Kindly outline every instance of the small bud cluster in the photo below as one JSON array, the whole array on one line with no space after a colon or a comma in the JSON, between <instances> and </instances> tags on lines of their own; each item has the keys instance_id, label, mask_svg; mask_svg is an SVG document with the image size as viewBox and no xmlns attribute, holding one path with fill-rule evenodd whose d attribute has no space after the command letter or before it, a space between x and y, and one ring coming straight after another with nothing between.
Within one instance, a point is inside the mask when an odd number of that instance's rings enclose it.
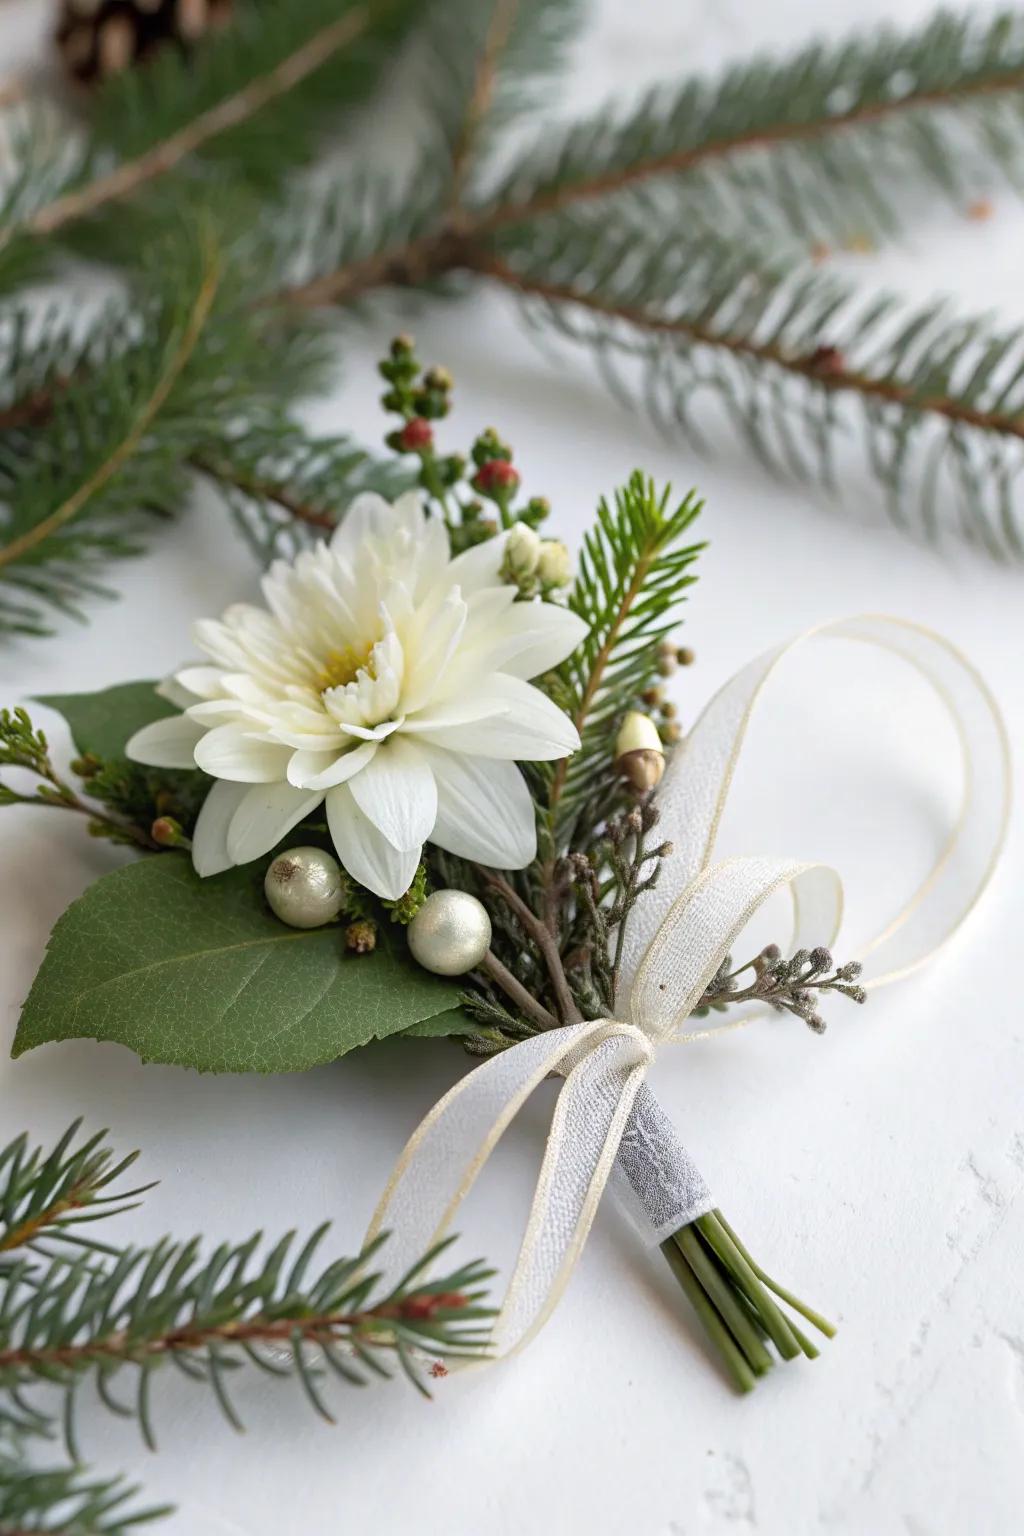
<instances>
[{"instance_id":1,"label":"small bud cluster","mask_svg":"<svg viewBox=\"0 0 1024 1536\"><path fill-rule=\"evenodd\" d=\"M784 959L778 946L771 944L745 965L732 970L732 957L727 955L706 990L697 1014L704 1014L710 1009L721 1010L730 1004L749 1001L766 1003L777 1011L791 1013L800 1018L817 1034L825 1033L826 1023L817 1010L818 994L834 991L861 1005L868 998L865 989L857 984L862 968L859 962L853 961L835 969L832 955L825 946L799 950L789 959ZM742 987L738 978L747 970L753 971L753 982Z\"/></svg>"},{"instance_id":2,"label":"small bud cluster","mask_svg":"<svg viewBox=\"0 0 1024 1536\"><path fill-rule=\"evenodd\" d=\"M551 512L544 497L531 497L524 503L518 503L521 479L511 448L492 427L478 434L468 454L439 452L433 424L450 413L454 379L444 367L422 368L412 337L402 334L392 342L388 355L378 366L388 386L381 399L384 409L401 417L401 424L386 434L385 441L394 452L419 458L418 483L444 514L454 554L492 537L502 528L528 535L521 542L515 568L508 563L504 574L527 596L549 596L571 580L568 552L558 541L538 539L536 530Z\"/></svg>"},{"instance_id":3,"label":"small bud cluster","mask_svg":"<svg viewBox=\"0 0 1024 1536\"><path fill-rule=\"evenodd\" d=\"M404 425L386 434L386 443L397 453L418 455L421 462L420 482L431 494L438 495L461 480L466 468L465 459L460 455L441 456L436 453L432 422L446 417L450 410L450 398L454 382L450 372L440 367L423 370L416 354L413 338L401 334L392 341L388 356L378 365L380 373L389 386L381 399L384 410L402 416Z\"/></svg>"},{"instance_id":4,"label":"small bud cluster","mask_svg":"<svg viewBox=\"0 0 1024 1536\"><path fill-rule=\"evenodd\" d=\"M511 529L507 539L501 574L505 581L517 586L523 597L546 596L567 585L572 577L571 560L567 547L559 540L542 540L532 526L525 522L517 522Z\"/></svg>"}]
</instances>

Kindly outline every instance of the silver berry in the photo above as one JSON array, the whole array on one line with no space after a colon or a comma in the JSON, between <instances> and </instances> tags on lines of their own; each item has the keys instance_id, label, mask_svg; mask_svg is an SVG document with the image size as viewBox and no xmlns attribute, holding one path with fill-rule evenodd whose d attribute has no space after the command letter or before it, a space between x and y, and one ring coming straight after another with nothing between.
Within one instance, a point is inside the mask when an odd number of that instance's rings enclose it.
<instances>
[{"instance_id":1,"label":"silver berry","mask_svg":"<svg viewBox=\"0 0 1024 1536\"><path fill-rule=\"evenodd\" d=\"M302 846L290 849L277 855L267 870L264 883L265 895L272 910L281 921L296 928L315 928L332 921L341 910L345 896L345 882L339 863L328 853L318 848Z\"/></svg>"},{"instance_id":2,"label":"silver berry","mask_svg":"<svg viewBox=\"0 0 1024 1536\"><path fill-rule=\"evenodd\" d=\"M408 927L408 940L413 957L426 969L440 975L461 975L479 965L488 951L491 939L491 922L485 907L477 898L461 890L446 889L433 892L426 900Z\"/></svg>"}]
</instances>

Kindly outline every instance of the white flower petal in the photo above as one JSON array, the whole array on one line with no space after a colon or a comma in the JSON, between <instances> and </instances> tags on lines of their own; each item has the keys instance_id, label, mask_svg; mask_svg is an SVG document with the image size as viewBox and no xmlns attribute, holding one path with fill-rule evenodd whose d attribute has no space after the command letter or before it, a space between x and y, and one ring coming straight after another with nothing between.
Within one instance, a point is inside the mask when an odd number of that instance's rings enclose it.
<instances>
[{"instance_id":1,"label":"white flower petal","mask_svg":"<svg viewBox=\"0 0 1024 1536\"><path fill-rule=\"evenodd\" d=\"M551 603L521 603L515 604L501 625L500 636L495 637L495 651L500 647L504 652L504 659L495 661L495 666L509 675L522 679L532 678L558 665L578 647L589 633L586 622L570 610Z\"/></svg>"},{"instance_id":2,"label":"white flower petal","mask_svg":"<svg viewBox=\"0 0 1024 1536\"><path fill-rule=\"evenodd\" d=\"M377 750L377 742L366 742L342 752L336 751L326 752L301 750L294 753L288 765L288 779L291 784L301 788L324 791L346 781L369 763Z\"/></svg>"},{"instance_id":3,"label":"white flower petal","mask_svg":"<svg viewBox=\"0 0 1024 1536\"><path fill-rule=\"evenodd\" d=\"M218 780L209 791L200 811L192 837L192 863L197 873L202 877L213 876L232 866L232 861L227 850L227 836L229 824L248 790L245 785Z\"/></svg>"},{"instance_id":4,"label":"white flower petal","mask_svg":"<svg viewBox=\"0 0 1024 1536\"><path fill-rule=\"evenodd\" d=\"M233 864L244 864L263 855L276 845L286 833L319 805L323 798L323 792L298 789L286 783L256 785L246 791L231 820L227 834L227 851Z\"/></svg>"},{"instance_id":5,"label":"white flower petal","mask_svg":"<svg viewBox=\"0 0 1024 1536\"><path fill-rule=\"evenodd\" d=\"M202 665L190 665L178 671L175 675L175 681L198 699L209 699L219 696L222 690L222 681L225 675L220 668Z\"/></svg>"},{"instance_id":6,"label":"white flower petal","mask_svg":"<svg viewBox=\"0 0 1024 1536\"><path fill-rule=\"evenodd\" d=\"M198 697L190 690L181 684L179 674L172 674L160 681L155 687L155 691L158 696L166 700L180 710L185 711L189 706L198 702Z\"/></svg>"},{"instance_id":7,"label":"white flower petal","mask_svg":"<svg viewBox=\"0 0 1024 1536\"><path fill-rule=\"evenodd\" d=\"M424 731L420 738L451 750L487 757L532 761L560 759L579 748L579 736L569 717L537 688L520 679L499 673L488 679L486 689L488 698L506 705L505 712L470 724L438 727Z\"/></svg>"},{"instance_id":8,"label":"white flower petal","mask_svg":"<svg viewBox=\"0 0 1024 1536\"><path fill-rule=\"evenodd\" d=\"M479 691L456 696L442 703L434 703L406 719L402 725L402 734L420 734L428 731L437 734L449 726L467 724L507 713L510 707L508 703L500 694L488 693L486 683Z\"/></svg>"},{"instance_id":9,"label":"white flower petal","mask_svg":"<svg viewBox=\"0 0 1024 1536\"><path fill-rule=\"evenodd\" d=\"M194 753L197 745L204 735L204 728L182 713L155 721L135 732L126 744L125 754L129 759L155 767L170 768L194 768L196 764Z\"/></svg>"},{"instance_id":10,"label":"white flower petal","mask_svg":"<svg viewBox=\"0 0 1024 1536\"><path fill-rule=\"evenodd\" d=\"M533 801L523 775L514 763L500 760L486 760L437 748L425 749L437 784L439 809L430 841L455 855L501 869L516 869L526 867L536 856L536 825Z\"/></svg>"},{"instance_id":11,"label":"white flower petal","mask_svg":"<svg viewBox=\"0 0 1024 1536\"><path fill-rule=\"evenodd\" d=\"M195 763L214 777L245 783L271 783L285 780L291 752L289 748L258 739L240 729L234 724L224 724L205 733L195 749Z\"/></svg>"},{"instance_id":12,"label":"white flower petal","mask_svg":"<svg viewBox=\"0 0 1024 1536\"><path fill-rule=\"evenodd\" d=\"M437 813L437 791L429 764L417 746L398 735L377 748L372 761L352 778L349 786L356 804L396 849L403 850L418 848L429 838Z\"/></svg>"},{"instance_id":13,"label":"white flower petal","mask_svg":"<svg viewBox=\"0 0 1024 1536\"><path fill-rule=\"evenodd\" d=\"M370 821L356 804L348 785L341 785L329 791L326 797L327 817L332 839L342 865L357 881L382 898L397 899L408 889L418 866L421 851L419 847L403 851L398 851Z\"/></svg>"},{"instance_id":14,"label":"white flower petal","mask_svg":"<svg viewBox=\"0 0 1024 1536\"><path fill-rule=\"evenodd\" d=\"M463 596L468 598L484 587L501 587L500 569L504 558L507 531L469 548L449 563L446 578L449 585L458 584Z\"/></svg>"}]
</instances>

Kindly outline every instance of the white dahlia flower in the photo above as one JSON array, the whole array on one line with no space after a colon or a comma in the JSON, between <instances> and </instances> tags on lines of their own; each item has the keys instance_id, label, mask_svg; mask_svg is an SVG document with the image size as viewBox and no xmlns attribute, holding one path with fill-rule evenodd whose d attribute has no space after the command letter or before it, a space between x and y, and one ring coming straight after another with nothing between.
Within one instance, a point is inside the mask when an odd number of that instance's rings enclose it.
<instances>
[{"instance_id":1,"label":"white dahlia flower","mask_svg":"<svg viewBox=\"0 0 1024 1536\"><path fill-rule=\"evenodd\" d=\"M526 680L560 663L582 640L586 625L568 610L548 603L521 600L500 575L505 539L497 537L452 559L444 524L425 513L414 492L392 506L376 495L359 496L330 541L300 554L293 564L277 561L262 581L266 607L235 604L220 619L197 622L193 638L210 663L184 667L160 688L184 712L140 729L127 744L129 758L172 769L198 766L215 779L194 829L193 862L199 875L212 875L265 854L322 802L338 857L354 878L382 897L397 898L408 888L426 840L463 857L501 868L523 868L536 854L532 799L515 761L560 759L580 746L577 731L566 715Z\"/></svg>"}]
</instances>

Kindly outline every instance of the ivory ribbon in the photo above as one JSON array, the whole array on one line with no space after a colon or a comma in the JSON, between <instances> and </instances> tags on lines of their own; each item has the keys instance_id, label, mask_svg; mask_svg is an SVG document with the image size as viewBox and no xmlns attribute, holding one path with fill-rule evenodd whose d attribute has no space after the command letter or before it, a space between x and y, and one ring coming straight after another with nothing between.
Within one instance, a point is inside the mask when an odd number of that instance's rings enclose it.
<instances>
[{"instance_id":1,"label":"ivory ribbon","mask_svg":"<svg viewBox=\"0 0 1024 1536\"><path fill-rule=\"evenodd\" d=\"M765 686L796 647L810 640L834 638L868 642L911 664L934 689L954 724L962 755L963 791L959 815L933 868L913 896L858 956L865 965L861 983L870 989L909 974L945 945L974 907L993 873L1005 837L1012 793L1007 735L995 700L972 665L942 637L908 622L881 616L863 616L824 625L755 659L720 690L671 760L658 793L659 833L675 843L656 886L635 905L626 934L616 1019L575 1024L531 1037L485 1062L458 1082L424 1119L402 1152L371 1223L368 1238L389 1227L389 1267L406 1267L443 1236L503 1133L536 1086L552 1072L563 1076L527 1226L495 1329L496 1354L525 1346L553 1311L582 1249L608 1179L620 1157L619 1185L636 1195L655 1236L677 1229L713 1202L643 1080L658 1048L667 1042L700 1038L714 1030L682 1031L723 959L756 910L777 890L789 888L794 910L793 949L834 944L843 911L839 875L824 865L765 857L738 857L712 862L717 833L753 710Z\"/></svg>"}]
</instances>

